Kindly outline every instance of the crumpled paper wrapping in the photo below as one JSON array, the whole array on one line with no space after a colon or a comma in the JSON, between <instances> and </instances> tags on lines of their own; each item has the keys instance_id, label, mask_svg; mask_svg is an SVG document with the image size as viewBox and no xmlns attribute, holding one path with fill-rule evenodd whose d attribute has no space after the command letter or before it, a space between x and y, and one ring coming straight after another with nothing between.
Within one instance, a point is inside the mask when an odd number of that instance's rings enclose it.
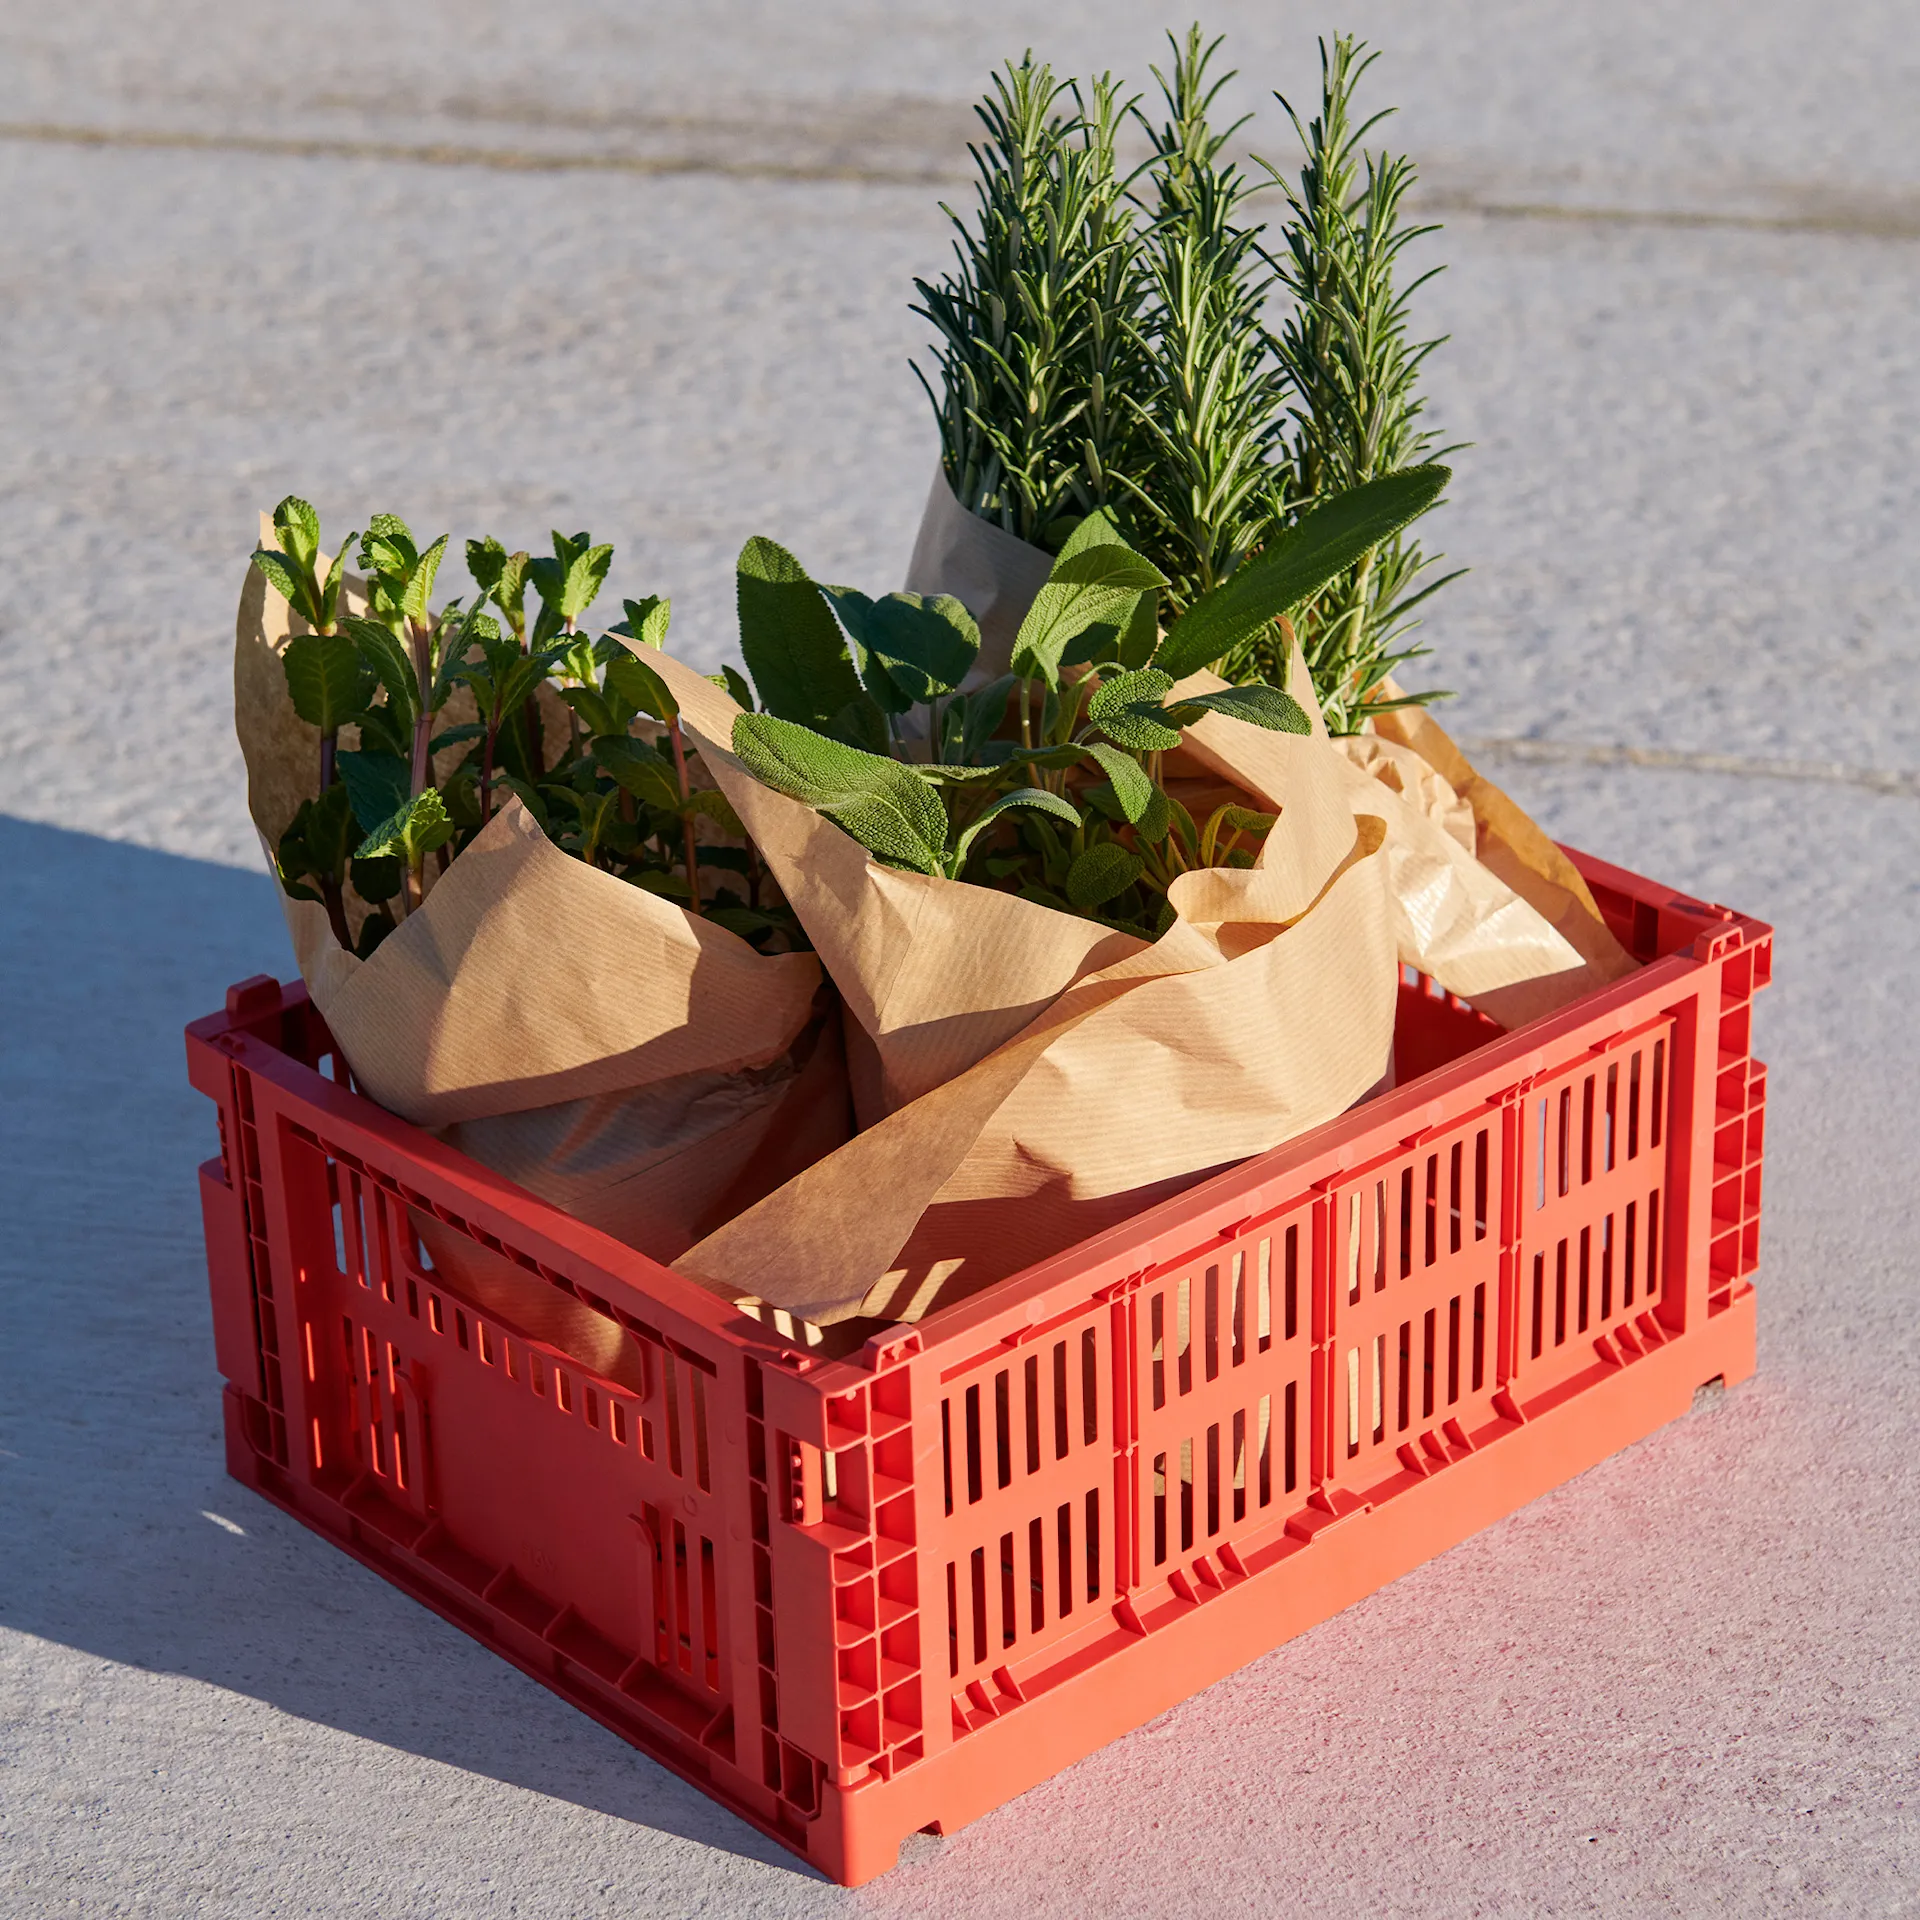
<instances>
[{"instance_id":1,"label":"crumpled paper wrapping","mask_svg":"<svg viewBox=\"0 0 1920 1920\"><path fill-rule=\"evenodd\" d=\"M1336 741L1349 798L1385 820L1397 947L1402 962L1418 967L1510 1029L1550 1012L1633 968L1568 858L1509 798L1478 775L1431 715L1416 707L1378 715L1363 734ZM938 466L909 571L909 590L953 593L973 608L969 593L983 591L1008 639L995 672L1004 671L1016 630L1049 563L1048 556L962 508ZM1188 732L1180 759L1273 808L1285 770L1301 750L1298 740L1207 714ZM1186 692L1213 690L1227 683L1203 673L1184 683ZM1322 739L1325 729L1310 698L1303 700ZM1305 675L1294 674L1288 690L1300 699Z\"/></svg>"},{"instance_id":2,"label":"crumpled paper wrapping","mask_svg":"<svg viewBox=\"0 0 1920 1920\"><path fill-rule=\"evenodd\" d=\"M760 785L726 748L738 707L689 667L655 656L692 738L811 936L872 1059L873 1124L679 1257L679 1270L822 1326L853 1318L915 1319L1235 1161L1336 1116L1378 1082L1390 1056L1397 984L1382 823L1347 803L1338 753L1321 737L1275 772L1280 816L1254 868L1199 870L1174 884L1175 924L1153 943L982 886L885 868L827 818Z\"/></svg>"},{"instance_id":3,"label":"crumpled paper wrapping","mask_svg":"<svg viewBox=\"0 0 1920 1920\"><path fill-rule=\"evenodd\" d=\"M434 880L423 903L364 961L338 947L320 905L281 897L300 972L360 1088L372 1098L567 1212L660 1259L669 1259L852 1133L838 1006L812 954L763 955L732 933L558 851L511 796L478 838ZM250 566L236 631L236 727L249 770L249 806L270 845L317 786L318 733L293 714L279 655L299 622ZM481 1305L503 1313L603 1371L624 1352L620 1329L465 1239L416 1220L431 1257Z\"/></svg>"}]
</instances>

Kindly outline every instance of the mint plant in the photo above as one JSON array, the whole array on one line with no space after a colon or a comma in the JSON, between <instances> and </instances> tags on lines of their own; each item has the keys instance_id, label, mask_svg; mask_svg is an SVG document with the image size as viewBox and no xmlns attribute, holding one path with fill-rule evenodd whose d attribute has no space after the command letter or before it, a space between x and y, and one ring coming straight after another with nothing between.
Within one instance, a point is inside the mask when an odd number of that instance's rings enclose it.
<instances>
[{"instance_id":1,"label":"mint plant","mask_svg":"<svg viewBox=\"0 0 1920 1920\"><path fill-rule=\"evenodd\" d=\"M497 813L503 791L515 793L556 846L589 864L703 913L762 946L798 943L797 927L778 899L766 899L765 871L721 794L700 780L665 685L624 642L659 649L666 637L671 609L659 596L624 602L625 619L609 633L594 634L585 623L609 571L613 549L584 534L553 534L553 555L535 560L490 538L466 543L477 595L432 607L445 536L423 546L397 516L377 515L360 542L367 611L334 619L332 631L298 635L283 652L290 699L323 736L321 792L298 811L275 852L280 880L289 895L322 903L335 938L365 955L425 898L429 860L442 871ZM325 582L314 577L320 529L310 507L291 499L275 517L282 544L254 557L263 576L302 614L337 615L343 574L338 561ZM538 702L548 685L571 712L570 739L552 766L545 765ZM447 726L447 703L463 689L473 697L474 720ZM350 900L369 908L353 942ZM359 734L350 750L336 745L346 727Z\"/></svg>"}]
</instances>

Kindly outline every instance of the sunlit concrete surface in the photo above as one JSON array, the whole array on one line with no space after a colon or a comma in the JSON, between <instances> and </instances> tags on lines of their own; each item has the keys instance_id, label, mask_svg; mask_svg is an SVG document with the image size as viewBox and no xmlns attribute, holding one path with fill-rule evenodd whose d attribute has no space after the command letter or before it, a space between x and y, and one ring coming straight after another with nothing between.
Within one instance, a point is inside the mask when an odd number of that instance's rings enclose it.
<instances>
[{"instance_id":1,"label":"sunlit concrete surface","mask_svg":"<svg viewBox=\"0 0 1920 1920\"><path fill-rule=\"evenodd\" d=\"M1920 41L1902 4L1364 4L1345 14L1220 4L1257 150L1283 158L1291 137L1267 93L1312 85L1314 32L1348 25L1383 45L1376 95L1422 166L1448 272L1422 295L1437 424L1470 446L1438 535L1470 575L1435 604L1430 682L1457 689L1447 722L1565 840L1777 923L1776 980L1756 1023L1772 1071L1758 1378L949 1840L916 1839L893 1876L846 1895L223 1477L193 1168L215 1149L211 1110L185 1087L178 1029L243 975L292 967L246 814L229 710L231 616L258 508L300 489L336 530L379 510L525 544L582 525L617 543L611 589L672 593L679 647L715 664L730 645L732 556L751 532L776 536L828 578L896 585L934 456L910 282L943 262L942 200L965 196L967 109L993 59L1023 48L1145 80L1162 18L1142 6L700 5L10 4L0 7L0 1641L0 1914L39 1915L940 1915L1908 1913L1920 1898L1920 1503L1915 962L1919 852Z\"/></svg>"}]
</instances>

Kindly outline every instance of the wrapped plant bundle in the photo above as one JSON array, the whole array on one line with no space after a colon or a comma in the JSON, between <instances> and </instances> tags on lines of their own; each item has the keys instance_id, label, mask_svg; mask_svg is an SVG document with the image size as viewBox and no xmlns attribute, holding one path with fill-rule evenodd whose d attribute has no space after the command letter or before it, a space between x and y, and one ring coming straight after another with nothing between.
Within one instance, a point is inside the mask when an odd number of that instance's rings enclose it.
<instances>
[{"instance_id":1,"label":"wrapped plant bundle","mask_svg":"<svg viewBox=\"0 0 1920 1920\"><path fill-rule=\"evenodd\" d=\"M797 1168L842 1142L851 1130L836 1003L808 952L759 952L743 935L556 846L512 788L443 872L429 854L420 861L421 899L370 951L354 952L336 934L340 911L358 933L377 909L336 880L336 903L298 895L282 852L283 901L301 974L362 1089L378 1102L615 1237L668 1260ZM322 730L297 712L286 668L288 649L314 626L256 567L242 592L236 635L236 725L249 773L249 808L268 848L284 850L300 812L317 802ZM385 701L333 743L350 769ZM566 738L566 709L548 688L543 730L550 747ZM339 864L388 899L391 881L369 878L365 859ZM443 776L471 745L458 738L433 756ZM345 579L340 607L365 606L364 589ZM462 704L449 701L442 716L463 727ZM263 550L286 531L263 521Z\"/></svg>"}]
</instances>

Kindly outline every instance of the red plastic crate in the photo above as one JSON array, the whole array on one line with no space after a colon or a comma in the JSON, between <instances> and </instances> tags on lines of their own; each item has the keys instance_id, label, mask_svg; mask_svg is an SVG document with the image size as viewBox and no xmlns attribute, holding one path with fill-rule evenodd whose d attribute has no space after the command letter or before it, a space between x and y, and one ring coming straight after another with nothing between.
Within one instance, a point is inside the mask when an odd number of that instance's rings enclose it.
<instances>
[{"instance_id":1,"label":"red plastic crate","mask_svg":"<svg viewBox=\"0 0 1920 1920\"><path fill-rule=\"evenodd\" d=\"M222 1152L201 1174L231 1473L839 1881L855 1885L887 1869L908 1832L953 1830L1686 1410L1701 1383L1751 1373L1766 1070L1750 1057L1750 999L1770 976L1771 929L1576 855L1639 972L1510 1037L1418 976L1402 980L1395 1091L916 1326L890 1328L846 1359L798 1352L699 1287L553 1209L352 1092L304 990L257 978L187 1032L192 1082L218 1103ZM523 1272L625 1328L620 1381L595 1373L458 1288L424 1256L413 1219L427 1215Z\"/></svg>"}]
</instances>

